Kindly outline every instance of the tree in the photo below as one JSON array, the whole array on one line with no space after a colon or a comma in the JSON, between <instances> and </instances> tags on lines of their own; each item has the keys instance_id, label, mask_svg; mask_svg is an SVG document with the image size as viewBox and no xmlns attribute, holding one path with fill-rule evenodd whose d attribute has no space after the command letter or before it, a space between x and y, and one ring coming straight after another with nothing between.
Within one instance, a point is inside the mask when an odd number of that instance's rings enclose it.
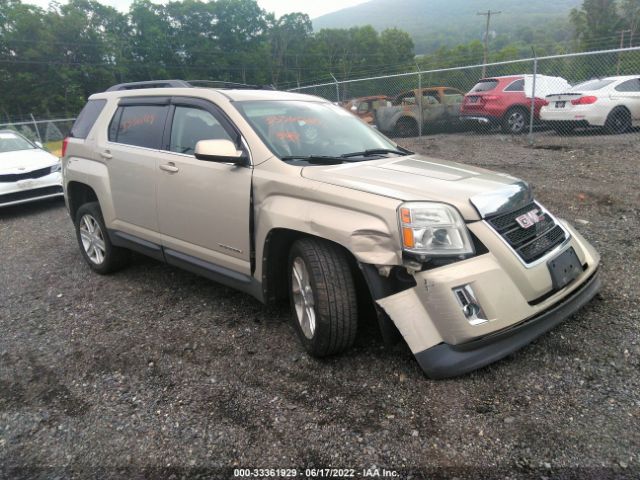
<instances>
[{"instance_id":1,"label":"tree","mask_svg":"<svg viewBox=\"0 0 640 480\"><path fill-rule=\"evenodd\" d=\"M623 0L620 6L621 14L625 28L629 30L629 46L632 46L634 42L634 38L637 34L640 26L640 0Z\"/></svg>"},{"instance_id":2,"label":"tree","mask_svg":"<svg viewBox=\"0 0 640 480\"><path fill-rule=\"evenodd\" d=\"M582 49L586 50L614 48L617 46L618 32L622 21L618 14L615 0L584 0L580 9L574 8L570 13L570 20L574 27L576 37Z\"/></svg>"}]
</instances>

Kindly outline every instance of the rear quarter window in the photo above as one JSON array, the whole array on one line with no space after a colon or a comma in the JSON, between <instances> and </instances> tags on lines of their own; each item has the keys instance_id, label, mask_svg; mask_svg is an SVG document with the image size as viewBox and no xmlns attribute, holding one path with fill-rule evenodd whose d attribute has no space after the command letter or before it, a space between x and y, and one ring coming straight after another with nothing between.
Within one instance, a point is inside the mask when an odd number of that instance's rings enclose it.
<instances>
[{"instance_id":1,"label":"rear quarter window","mask_svg":"<svg viewBox=\"0 0 640 480\"><path fill-rule=\"evenodd\" d=\"M103 109L106 104L106 100L99 99L97 100L89 100L78 116L70 132L70 136L76 138L85 139L88 135Z\"/></svg>"},{"instance_id":2,"label":"rear quarter window","mask_svg":"<svg viewBox=\"0 0 640 480\"><path fill-rule=\"evenodd\" d=\"M133 105L119 107L112 120L109 129L109 141L124 144L154 149L161 149L163 132L169 106L162 105Z\"/></svg>"},{"instance_id":3,"label":"rear quarter window","mask_svg":"<svg viewBox=\"0 0 640 480\"><path fill-rule=\"evenodd\" d=\"M493 90L498 84L498 80L495 80L491 79L489 80L482 80L477 83L471 90L470 93L486 92L487 91Z\"/></svg>"}]
</instances>

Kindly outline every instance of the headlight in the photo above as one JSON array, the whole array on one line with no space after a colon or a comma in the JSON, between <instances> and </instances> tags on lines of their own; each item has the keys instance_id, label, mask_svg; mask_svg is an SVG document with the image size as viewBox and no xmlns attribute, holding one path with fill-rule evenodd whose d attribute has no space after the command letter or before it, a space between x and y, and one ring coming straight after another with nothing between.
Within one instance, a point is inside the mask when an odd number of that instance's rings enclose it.
<instances>
[{"instance_id":1,"label":"headlight","mask_svg":"<svg viewBox=\"0 0 640 480\"><path fill-rule=\"evenodd\" d=\"M51 166L50 173L53 173L61 171L61 162L59 162Z\"/></svg>"},{"instance_id":2,"label":"headlight","mask_svg":"<svg viewBox=\"0 0 640 480\"><path fill-rule=\"evenodd\" d=\"M468 231L463 220L457 210L447 204L428 202L410 202L402 204L399 210L399 220L402 232L403 247L404 251L423 256L461 256L473 254L475 250Z\"/></svg>"}]
</instances>

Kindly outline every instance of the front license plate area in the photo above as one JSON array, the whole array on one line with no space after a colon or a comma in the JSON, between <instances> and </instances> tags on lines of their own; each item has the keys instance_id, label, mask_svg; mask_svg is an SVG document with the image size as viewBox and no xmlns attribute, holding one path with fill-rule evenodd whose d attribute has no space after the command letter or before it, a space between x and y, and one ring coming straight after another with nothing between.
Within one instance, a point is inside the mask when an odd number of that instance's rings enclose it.
<instances>
[{"instance_id":1,"label":"front license plate area","mask_svg":"<svg viewBox=\"0 0 640 480\"><path fill-rule=\"evenodd\" d=\"M556 257L548 261L547 264L551 275L553 287L556 290L563 288L575 279L579 274L583 272L583 268L572 246Z\"/></svg>"}]
</instances>

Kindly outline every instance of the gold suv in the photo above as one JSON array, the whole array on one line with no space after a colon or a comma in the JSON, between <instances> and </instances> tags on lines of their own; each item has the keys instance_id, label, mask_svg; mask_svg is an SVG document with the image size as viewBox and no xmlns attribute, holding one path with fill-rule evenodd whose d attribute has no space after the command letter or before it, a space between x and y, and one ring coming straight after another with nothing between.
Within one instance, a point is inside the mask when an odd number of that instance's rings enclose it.
<instances>
[{"instance_id":1,"label":"gold suv","mask_svg":"<svg viewBox=\"0 0 640 480\"><path fill-rule=\"evenodd\" d=\"M359 321L377 321L386 343L404 339L425 372L434 379L459 375L491 363L520 348L576 312L597 293L599 254L569 223L555 217L533 198L530 186L514 177L411 153L343 109L315 96L219 84L219 88L202 88L183 81L171 80L118 85L91 97L78 118L73 136L64 141L63 172L65 197L83 257L93 270L104 275L126 265L131 249L243 291L266 303L289 298L294 326L305 349L315 357L339 353L353 345Z\"/></svg>"}]
</instances>

